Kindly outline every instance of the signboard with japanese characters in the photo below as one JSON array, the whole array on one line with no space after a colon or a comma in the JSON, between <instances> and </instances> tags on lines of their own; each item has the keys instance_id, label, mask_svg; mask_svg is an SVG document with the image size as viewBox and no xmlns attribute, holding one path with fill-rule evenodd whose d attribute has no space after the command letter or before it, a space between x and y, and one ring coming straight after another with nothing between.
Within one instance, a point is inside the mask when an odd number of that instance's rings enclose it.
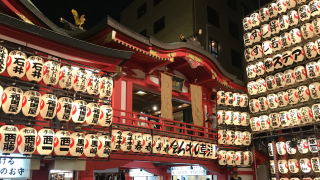
<instances>
[{"instance_id":1,"label":"signboard with japanese characters","mask_svg":"<svg viewBox=\"0 0 320 180\"><path fill-rule=\"evenodd\" d=\"M8 155L4 158L0 158L0 177L3 179L29 179L30 169L31 165L30 164L30 159L27 159L23 158L23 156L19 154L11 154L9 155ZM20 157L22 158L17 158Z\"/></svg>"},{"instance_id":2,"label":"signboard with japanese characters","mask_svg":"<svg viewBox=\"0 0 320 180\"><path fill-rule=\"evenodd\" d=\"M183 176L188 175L186 176L191 175L189 176L196 175L207 175L207 173L205 169L200 166L178 166L176 167L171 167L171 176Z\"/></svg>"}]
</instances>

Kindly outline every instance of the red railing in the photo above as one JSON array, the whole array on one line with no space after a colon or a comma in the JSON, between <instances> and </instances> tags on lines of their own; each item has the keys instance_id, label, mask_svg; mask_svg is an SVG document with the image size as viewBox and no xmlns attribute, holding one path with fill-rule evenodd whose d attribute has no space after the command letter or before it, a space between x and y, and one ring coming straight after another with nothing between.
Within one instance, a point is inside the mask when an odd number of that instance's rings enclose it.
<instances>
[{"instance_id":1,"label":"red railing","mask_svg":"<svg viewBox=\"0 0 320 180\"><path fill-rule=\"evenodd\" d=\"M206 139L211 141L216 140L217 129L213 129L205 127L177 121L172 120L159 117L152 116L123 110L113 109L113 125L124 125L129 127L138 128L152 129L159 132L168 133L168 137L171 134L186 136L191 136L193 137ZM138 116L151 119L149 120L141 119L140 120Z\"/></svg>"}]
</instances>

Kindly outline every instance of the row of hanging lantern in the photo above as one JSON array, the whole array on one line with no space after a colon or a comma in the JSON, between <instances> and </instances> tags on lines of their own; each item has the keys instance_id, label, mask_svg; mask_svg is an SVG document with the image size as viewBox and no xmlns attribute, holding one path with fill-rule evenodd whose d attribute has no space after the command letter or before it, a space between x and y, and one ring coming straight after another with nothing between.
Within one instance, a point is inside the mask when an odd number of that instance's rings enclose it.
<instances>
[{"instance_id":1,"label":"row of hanging lantern","mask_svg":"<svg viewBox=\"0 0 320 180\"><path fill-rule=\"evenodd\" d=\"M250 123L250 116L247 112L229 111L222 110L218 110L217 115L218 125L222 125L225 124L229 125L244 126L248 126Z\"/></svg>"},{"instance_id":2,"label":"row of hanging lantern","mask_svg":"<svg viewBox=\"0 0 320 180\"><path fill-rule=\"evenodd\" d=\"M59 121L68 121L72 119L74 123L81 124L85 122L90 125L100 125L104 127L110 126L112 122L113 111L111 105L104 105L100 106L99 104L94 102L88 103L83 100L77 100L73 101L70 97L60 97L59 99L53 94L47 94L41 95L38 91L30 90L23 93L23 92L20 88L11 86L4 89L0 86L1 104L3 111L7 114L14 115L18 114L21 110L24 115L28 117L36 117L39 113L42 118L48 120L57 117Z\"/></svg>"},{"instance_id":3,"label":"row of hanging lantern","mask_svg":"<svg viewBox=\"0 0 320 180\"><path fill-rule=\"evenodd\" d=\"M217 94L217 103L218 105L222 105L238 107L247 107L248 105L248 98L247 94L234 93L232 92L218 91Z\"/></svg>"},{"instance_id":4,"label":"row of hanging lantern","mask_svg":"<svg viewBox=\"0 0 320 180\"><path fill-rule=\"evenodd\" d=\"M218 144L224 145L225 144L230 145L243 146L241 145L248 146L251 144L251 133L248 131L236 131L232 130L228 129L230 130L218 130Z\"/></svg>"},{"instance_id":5,"label":"row of hanging lantern","mask_svg":"<svg viewBox=\"0 0 320 180\"><path fill-rule=\"evenodd\" d=\"M285 177L284 178L280 178L280 180L300 180L300 179L301 178L295 177L289 178ZM312 177L305 177L301 179L302 180L320 180L320 177L310 178ZM274 177L272 177L271 180L276 180L276 178Z\"/></svg>"},{"instance_id":6,"label":"row of hanging lantern","mask_svg":"<svg viewBox=\"0 0 320 180\"><path fill-rule=\"evenodd\" d=\"M286 174L289 172L295 174L300 172L300 170L304 173L310 173L312 169L316 173L320 172L320 170L319 157L314 157L310 159L306 158L302 158L298 160L296 159L290 159L287 161L286 159L282 159L278 160L278 168L280 173L282 174ZM270 166L271 174L275 174L275 167L274 160L270 160Z\"/></svg>"},{"instance_id":7,"label":"row of hanging lantern","mask_svg":"<svg viewBox=\"0 0 320 180\"><path fill-rule=\"evenodd\" d=\"M100 77L97 72L88 71L82 68L73 67L70 65L66 65L60 68L60 63L53 60L49 60L45 62L41 57L37 56L30 56L28 59L27 56L24 52L18 50L14 50L9 53L6 47L0 46L0 53L1 57L0 62L0 73L2 73L6 70L10 77L17 78L21 78L25 75L29 81L36 83L42 80L46 85L51 86L57 85L59 81L59 87L66 90L74 89L74 91L79 92L86 92L91 95L96 95L100 94L100 98L109 97L112 95L113 87L113 81L111 77Z\"/></svg>"},{"instance_id":8,"label":"row of hanging lantern","mask_svg":"<svg viewBox=\"0 0 320 180\"><path fill-rule=\"evenodd\" d=\"M223 165L238 166L251 166L251 165L253 161L252 152L250 151L233 151L219 150L218 155L218 161L219 165Z\"/></svg>"}]
</instances>

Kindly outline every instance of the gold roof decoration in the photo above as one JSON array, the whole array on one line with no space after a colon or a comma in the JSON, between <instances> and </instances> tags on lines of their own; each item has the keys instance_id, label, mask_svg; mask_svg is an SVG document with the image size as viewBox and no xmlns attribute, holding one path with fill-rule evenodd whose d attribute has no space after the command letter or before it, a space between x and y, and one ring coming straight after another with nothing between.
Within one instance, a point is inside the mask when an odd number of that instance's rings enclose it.
<instances>
[{"instance_id":1,"label":"gold roof decoration","mask_svg":"<svg viewBox=\"0 0 320 180\"><path fill-rule=\"evenodd\" d=\"M81 27L82 23L83 25L85 20L87 20L83 17L86 15L82 15L80 18L77 11L73 9L71 11L75 20L75 24L80 26L79 27L81 29L83 29L83 27Z\"/></svg>"}]
</instances>

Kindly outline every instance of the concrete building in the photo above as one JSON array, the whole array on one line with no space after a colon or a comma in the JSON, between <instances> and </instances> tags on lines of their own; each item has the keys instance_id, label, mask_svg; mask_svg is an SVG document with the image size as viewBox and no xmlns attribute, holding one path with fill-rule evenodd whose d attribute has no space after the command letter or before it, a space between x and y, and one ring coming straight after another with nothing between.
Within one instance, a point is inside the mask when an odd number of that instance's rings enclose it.
<instances>
[{"instance_id":1,"label":"concrete building","mask_svg":"<svg viewBox=\"0 0 320 180\"><path fill-rule=\"evenodd\" d=\"M179 36L183 34L186 38L191 36L201 28L203 33L197 37L202 47L220 61L224 68L231 73L237 76L237 78L244 81L243 62L243 58L241 54L243 53L242 24L241 20L244 15L248 14L254 10L254 4L249 0L164 0L134 0L127 8L122 11L120 18L121 23L134 31L145 36L151 36L165 43L172 43L181 41Z\"/></svg>"}]
</instances>

